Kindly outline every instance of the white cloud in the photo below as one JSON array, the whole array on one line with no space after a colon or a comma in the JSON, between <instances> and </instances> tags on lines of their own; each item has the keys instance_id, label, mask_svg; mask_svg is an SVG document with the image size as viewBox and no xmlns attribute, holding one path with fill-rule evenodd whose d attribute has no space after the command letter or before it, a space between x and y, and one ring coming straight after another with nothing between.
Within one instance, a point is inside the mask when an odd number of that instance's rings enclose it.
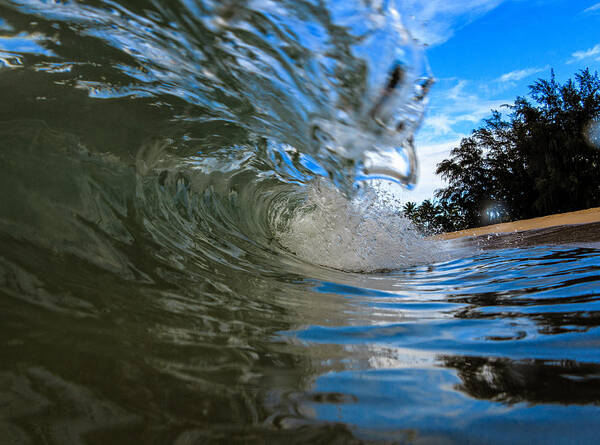
<instances>
[{"instance_id":1,"label":"white cloud","mask_svg":"<svg viewBox=\"0 0 600 445\"><path fill-rule=\"evenodd\" d=\"M449 157L450 150L459 145L460 141L464 135L459 137L439 143L422 145L417 142L416 149L419 161L419 179L414 189L410 191L402 191L402 201L411 201L420 202L426 199L432 199L434 196L434 190L448 186L438 175L434 174L438 164Z\"/></svg>"},{"instance_id":2,"label":"white cloud","mask_svg":"<svg viewBox=\"0 0 600 445\"><path fill-rule=\"evenodd\" d=\"M458 80L457 84L453 87L448 90L445 95L447 99L458 100L458 99L462 99L462 96L464 96L464 89L467 84L467 80Z\"/></svg>"},{"instance_id":3,"label":"white cloud","mask_svg":"<svg viewBox=\"0 0 600 445\"><path fill-rule=\"evenodd\" d=\"M502 83L511 82L515 82L521 80L525 78L541 72L549 68L547 66L542 68L530 68L512 71L504 74L499 77L497 81Z\"/></svg>"},{"instance_id":4,"label":"white cloud","mask_svg":"<svg viewBox=\"0 0 600 445\"><path fill-rule=\"evenodd\" d=\"M427 117L422 127L432 129L435 135L448 134L453 132L452 125L456 122L454 118L444 114L435 114Z\"/></svg>"},{"instance_id":5,"label":"white cloud","mask_svg":"<svg viewBox=\"0 0 600 445\"><path fill-rule=\"evenodd\" d=\"M450 39L456 30L472 22L495 8L506 0L463 0L459 1L443 0L396 0L397 9L403 17L405 24L415 38L431 46L440 44Z\"/></svg>"},{"instance_id":6,"label":"white cloud","mask_svg":"<svg viewBox=\"0 0 600 445\"><path fill-rule=\"evenodd\" d=\"M572 54L572 59L568 62L571 63L579 61L593 57L595 60L600 61L600 43L589 49L577 51Z\"/></svg>"},{"instance_id":7,"label":"white cloud","mask_svg":"<svg viewBox=\"0 0 600 445\"><path fill-rule=\"evenodd\" d=\"M419 134L419 139L426 143L437 143L470 131L483 119L491 115L491 110L500 110L502 105L511 102L507 100L497 100L481 98L476 92L476 88L467 81L463 80L454 80L454 85L440 92L432 94L431 101L436 104L429 109Z\"/></svg>"},{"instance_id":8,"label":"white cloud","mask_svg":"<svg viewBox=\"0 0 600 445\"><path fill-rule=\"evenodd\" d=\"M598 12L600 12L600 3L597 3L587 8L583 11L583 13Z\"/></svg>"}]
</instances>

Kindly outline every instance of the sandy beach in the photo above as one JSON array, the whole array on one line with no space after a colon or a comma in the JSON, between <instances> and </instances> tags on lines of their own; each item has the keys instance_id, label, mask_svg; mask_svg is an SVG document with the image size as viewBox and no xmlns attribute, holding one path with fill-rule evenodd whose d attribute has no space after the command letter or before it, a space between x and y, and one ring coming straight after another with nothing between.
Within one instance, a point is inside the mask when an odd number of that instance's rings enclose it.
<instances>
[{"instance_id":1,"label":"sandy beach","mask_svg":"<svg viewBox=\"0 0 600 445\"><path fill-rule=\"evenodd\" d=\"M551 215L531 219L493 225L453 232L446 233L436 236L436 238L446 240L467 237L476 237L489 234L503 234L550 228L552 227L563 226L588 224L600 222L600 207L580 211Z\"/></svg>"},{"instance_id":2,"label":"sandy beach","mask_svg":"<svg viewBox=\"0 0 600 445\"><path fill-rule=\"evenodd\" d=\"M531 219L493 225L438 235L433 238L447 240L454 240L475 244L484 249L490 249L514 247L522 247L545 244L577 244L600 243L600 208L592 208L586 210L552 215Z\"/></svg>"}]
</instances>

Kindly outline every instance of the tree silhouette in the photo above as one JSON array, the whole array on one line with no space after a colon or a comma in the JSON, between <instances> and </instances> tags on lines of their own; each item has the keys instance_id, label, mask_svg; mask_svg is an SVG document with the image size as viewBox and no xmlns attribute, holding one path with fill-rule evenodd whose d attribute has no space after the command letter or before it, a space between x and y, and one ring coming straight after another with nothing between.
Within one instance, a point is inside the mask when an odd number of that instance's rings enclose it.
<instances>
[{"instance_id":1,"label":"tree silhouette","mask_svg":"<svg viewBox=\"0 0 600 445\"><path fill-rule=\"evenodd\" d=\"M408 202L404 204L402 211L405 217L409 218L420 232L427 235L456 230L458 229L457 221L461 221L460 217L457 212L455 207L450 207L445 203L441 203L429 200L425 200L419 205L413 202Z\"/></svg>"},{"instance_id":2,"label":"tree silhouette","mask_svg":"<svg viewBox=\"0 0 600 445\"><path fill-rule=\"evenodd\" d=\"M408 202L404 204L403 209L402 209L404 214L408 217L412 216L415 211L417 207L416 203L414 202Z\"/></svg>"},{"instance_id":3,"label":"tree silhouette","mask_svg":"<svg viewBox=\"0 0 600 445\"><path fill-rule=\"evenodd\" d=\"M428 232L456 230L494 223L582 209L600 205L600 148L593 145L586 136L586 129L600 114L600 80L597 73L593 74L586 68L562 85L556 81L553 70L549 80L540 79L530 86L529 97L518 97L512 105L506 105L511 111L508 121L497 111L469 136L461 140L460 144L451 151L450 158L438 164L436 172L449 183L448 187L436 191L437 204L428 201L411 210L411 214L421 228ZM423 221L426 213L429 222Z\"/></svg>"}]
</instances>

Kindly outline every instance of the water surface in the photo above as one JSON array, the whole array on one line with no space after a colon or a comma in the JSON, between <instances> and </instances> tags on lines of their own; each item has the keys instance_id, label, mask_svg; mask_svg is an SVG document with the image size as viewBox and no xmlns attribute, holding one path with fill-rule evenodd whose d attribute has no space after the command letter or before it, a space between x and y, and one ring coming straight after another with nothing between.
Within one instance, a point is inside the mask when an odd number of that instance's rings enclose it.
<instances>
[{"instance_id":1,"label":"water surface","mask_svg":"<svg viewBox=\"0 0 600 445\"><path fill-rule=\"evenodd\" d=\"M356 443L374 441L409 443L594 443L600 397L599 312L600 250L598 244L504 244L493 249L424 240L399 214L393 197L355 180L382 175L409 184L414 180L415 159L411 139L421 117L430 77L421 48L400 21L401 5L293 2L66 2L0 1L0 423L0 435L6 443L176 443Z\"/></svg>"}]
</instances>

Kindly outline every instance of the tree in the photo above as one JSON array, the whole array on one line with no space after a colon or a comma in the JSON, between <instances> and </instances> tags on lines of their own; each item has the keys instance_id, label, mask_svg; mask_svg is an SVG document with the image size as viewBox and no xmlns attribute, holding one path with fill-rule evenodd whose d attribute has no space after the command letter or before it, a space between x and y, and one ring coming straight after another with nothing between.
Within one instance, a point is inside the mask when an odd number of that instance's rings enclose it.
<instances>
[{"instance_id":1,"label":"tree","mask_svg":"<svg viewBox=\"0 0 600 445\"><path fill-rule=\"evenodd\" d=\"M438 166L436 173L441 175L451 186L436 192L435 196L448 206L453 206L458 209L458 214L464 225L469 227L477 225L480 219L480 203L487 197L487 168L483 154L482 141L480 141L478 132L474 132L472 136L463 139L458 147L454 148L451 152L452 159L442 161Z\"/></svg>"},{"instance_id":2,"label":"tree","mask_svg":"<svg viewBox=\"0 0 600 445\"><path fill-rule=\"evenodd\" d=\"M451 157L438 164L436 172L449 183L448 187L435 191L441 211L438 215L438 223L456 230L502 221L526 218L581 209L600 205L600 148L592 145L585 136L586 127L600 115L600 80L597 73L592 74L586 69L576 74L574 79L562 85L556 81L553 70L549 80L540 79L530 86L529 98L518 97L512 105L506 106L512 111L506 121L498 111L492 111L492 116L450 152Z\"/></svg>"},{"instance_id":3,"label":"tree","mask_svg":"<svg viewBox=\"0 0 600 445\"><path fill-rule=\"evenodd\" d=\"M408 202L404 204L403 209L402 209L405 216L410 218L414 213L416 209L417 206L415 202Z\"/></svg>"},{"instance_id":4,"label":"tree","mask_svg":"<svg viewBox=\"0 0 600 445\"><path fill-rule=\"evenodd\" d=\"M450 208L437 202L429 200L425 200L418 206L413 202L407 202L403 207L403 213L405 217L409 218L420 232L426 235L430 235L443 232L457 230L455 222L459 220L454 208Z\"/></svg>"}]
</instances>

